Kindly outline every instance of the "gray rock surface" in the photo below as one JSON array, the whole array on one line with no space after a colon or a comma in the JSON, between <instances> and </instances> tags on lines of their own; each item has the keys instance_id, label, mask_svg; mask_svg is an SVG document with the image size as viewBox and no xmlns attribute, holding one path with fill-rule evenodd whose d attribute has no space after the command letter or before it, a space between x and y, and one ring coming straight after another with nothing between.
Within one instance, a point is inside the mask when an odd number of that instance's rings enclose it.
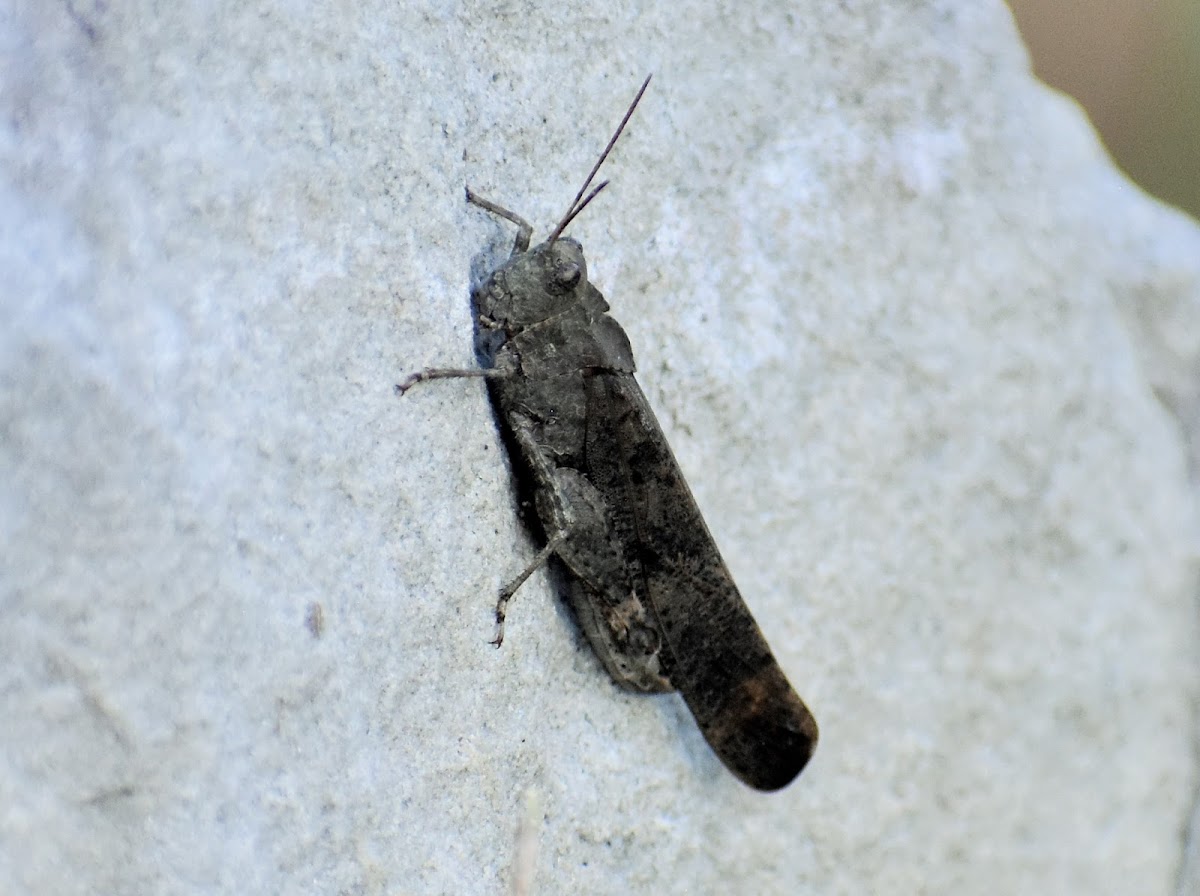
<instances>
[{"instance_id":1,"label":"gray rock surface","mask_svg":"<svg viewBox=\"0 0 1200 896\"><path fill-rule=\"evenodd\" d=\"M1198 781L1195 460L1200 402L1200 229L1142 195L1111 167L1078 109L1036 84L1007 11L1000 3L694 4L442 4L112 4L18 2L2 20L0 391L0 893L502 893L510 886L521 823L536 849L537 893L1171 893L1197 887L1186 844ZM391 384L421 365L471 363L468 278L504 254L513 233L463 203L463 183L522 212L546 235L647 70L656 80L607 169L611 188L571 227L638 355L642 381L758 622L823 727L817 758L793 787L769 797L746 790L711 756L677 697L630 697L610 685L541 574L516 597L503 650L489 648L493 593L536 549L520 525L506 459L479 383L433 383L398 402Z\"/></svg>"}]
</instances>

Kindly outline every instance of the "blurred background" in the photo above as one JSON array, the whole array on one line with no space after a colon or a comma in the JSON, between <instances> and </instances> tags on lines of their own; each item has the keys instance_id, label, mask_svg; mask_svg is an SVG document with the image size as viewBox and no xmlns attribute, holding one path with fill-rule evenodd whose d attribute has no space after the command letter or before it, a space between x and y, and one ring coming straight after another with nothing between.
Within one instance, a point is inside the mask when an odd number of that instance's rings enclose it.
<instances>
[{"instance_id":1,"label":"blurred background","mask_svg":"<svg viewBox=\"0 0 1200 896\"><path fill-rule=\"evenodd\" d=\"M1075 98L1086 110L1116 163L1146 191L1200 219L1200 0L1008 0L1031 55L1036 74L1048 84Z\"/></svg>"}]
</instances>

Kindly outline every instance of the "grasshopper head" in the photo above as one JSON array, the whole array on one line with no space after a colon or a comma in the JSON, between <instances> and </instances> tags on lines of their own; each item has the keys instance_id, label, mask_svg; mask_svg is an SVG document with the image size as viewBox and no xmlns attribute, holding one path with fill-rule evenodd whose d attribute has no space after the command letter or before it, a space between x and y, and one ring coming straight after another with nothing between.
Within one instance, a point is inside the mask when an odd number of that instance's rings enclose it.
<instances>
[{"instance_id":1,"label":"grasshopper head","mask_svg":"<svg viewBox=\"0 0 1200 896\"><path fill-rule=\"evenodd\" d=\"M580 302L588 284L586 263L580 244L571 238L561 238L551 242L546 242L516 256L498 270L484 283L477 296L480 312L511 332L520 330L567 311Z\"/></svg>"}]
</instances>

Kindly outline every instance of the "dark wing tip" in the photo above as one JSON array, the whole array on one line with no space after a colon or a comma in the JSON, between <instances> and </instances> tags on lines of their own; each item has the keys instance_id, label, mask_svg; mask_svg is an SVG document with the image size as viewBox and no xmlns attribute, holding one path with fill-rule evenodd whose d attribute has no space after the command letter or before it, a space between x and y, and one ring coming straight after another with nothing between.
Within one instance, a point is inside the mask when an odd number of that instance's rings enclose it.
<instances>
[{"instance_id":1,"label":"dark wing tip","mask_svg":"<svg viewBox=\"0 0 1200 896\"><path fill-rule=\"evenodd\" d=\"M816 748L819 734L815 719L774 663L740 684L712 717L701 721L701 728L710 745L730 771L749 786L762 791L779 790L793 781L806 766Z\"/></svg>"}]
</instances>

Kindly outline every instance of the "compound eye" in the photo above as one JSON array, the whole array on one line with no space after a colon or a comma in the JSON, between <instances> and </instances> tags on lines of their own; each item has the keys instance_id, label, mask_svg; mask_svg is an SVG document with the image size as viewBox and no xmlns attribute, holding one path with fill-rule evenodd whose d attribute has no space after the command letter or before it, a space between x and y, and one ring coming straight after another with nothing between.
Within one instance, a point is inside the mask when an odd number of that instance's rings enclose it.
<instances>
[{"instance_id":1,"label":"compound eye","mask_svg":"<svg viewBox=\"0 0 1200 896\"><path fill-rule=\"evenodd\" d=\"M576 262L566 262L556 266L553 275L555 284L564 291L572 289L579 283L582 275L581 267Z\"/></svg>"}]
</instances>

